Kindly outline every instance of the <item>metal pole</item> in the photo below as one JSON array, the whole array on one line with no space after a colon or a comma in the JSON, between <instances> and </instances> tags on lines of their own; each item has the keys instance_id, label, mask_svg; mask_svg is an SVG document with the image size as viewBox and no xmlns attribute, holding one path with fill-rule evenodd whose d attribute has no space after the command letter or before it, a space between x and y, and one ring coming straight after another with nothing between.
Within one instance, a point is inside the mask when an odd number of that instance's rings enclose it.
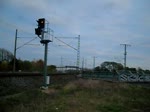
<instances>
[{"instance_id":1,"label":"metal pole","mask_svg":"<svg viewBox=\"0 0 150 112\"><path fill-rule=\"evenodd\" d=\"M63 71L63 59L61 55L61 64L60 65L62 73Z\"/></svg>"},{"instance_id":2,"label":"metal pole","mask_svg":"<svg viewBox=\"0 0 150 112\"><path fill-rule=\"evenodd\" d=\"M61 62L60 67L63 67L63 59L61 55Z\"/></svg>"},{"instance_id":3,"label":"metal pole","mask_svg":"<svg viewBox=\"0 0 150 112\"><path fill-rule=\"evenodd\" d=\"M46 84L47 78L47 55L48 47L48 43L45 43L45 47L44 60L44 87L47 87L47 82Z\"/></svg>"},{"instance_id":4,"label":"metal pole","mask_svg":"<svg viewBox=\"0 0 150 112\"><path fill-rule=\"evenodd\" d=\"M2 54L1 57L3 62L4 58L2 57L4 57L3 54L3 48L2 50Z\"/></svg>"},{"instance_id":5,"label":"metal pole","mask_svg":"<svg viewBox=\"0 0 150 112\"><path fill-rule=\"evenodd\" d=\"M127 56L126 47L127 45L125 43L125 47L124 56L124 66L126 70L126 54Z\"/></svg>"},{"instance_id":6,"label":"metal pole","mask_svg":"<svg viewBox=\"0 0 150 112\"><path fill-rule=\"evenodd\" d=\"M17 40L17 34L18 30L16 29L15 37L15 41L14 52L14 57L13 68L13 72L15 72L16 68L16 52Z\"/></svg>"},{"instance_id":7,"label":"metal pole","mask_svg":"<svg viewBox=\"0 0 150 112\"><path fill-rule=\"evenodd\" d=\"M82 64L82 72L84 68L84 59L83 57Z\"/></svg>"},{"instance_id":8,"label":"metal pole","mask_svg":"<svg viewBox=\"0 0 150 112\"><path fill-rule=\"evenodd\" d=\"M124 70L126 70L126 60L127 52L126 49L127 51L127 46L132 46L128 44L119 44L124 46Z\"/></svg>"},{"instance_id":9,"label":"metal pole","mask_svg":"<svg viewBox=\"0 0 150 112\"><path fill-rule=\"evenodd\" d=\"M78 43L77 56L77 61L76 66L78 67L77 72L79 70L80 62L80 35L78 35Z\"/></svg>"},{"instance_id":10,"label":"metal pole","mask_svg":"<svg viewBox=\"0 0 150 112\"><path fill-rule=\"evenodd\" d=\"M93 60L93 70L94 72L95 64L95 59L96 57L94 55Z\"/></svg>"}]
</instances>

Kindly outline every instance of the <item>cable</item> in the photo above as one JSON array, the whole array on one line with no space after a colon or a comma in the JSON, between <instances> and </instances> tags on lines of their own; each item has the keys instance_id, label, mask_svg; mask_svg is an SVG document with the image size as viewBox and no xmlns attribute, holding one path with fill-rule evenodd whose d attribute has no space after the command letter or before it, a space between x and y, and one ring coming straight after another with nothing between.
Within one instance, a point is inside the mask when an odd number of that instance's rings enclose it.
<instances>
[{"instance_id":1,"label":"cable","mask_svg":"<svg viewBox=\"0 0 150 112\"><path fill-rule=\"evenodd\" d=\"M16 50L24 46L25 45L26 45L36 39L38 37L36 37L34 38L20 46L16 48Z\"/></svg>"},{"instance_id":2,"label":"cable","mask_svg":"<svg viewBox=\"0 0 150 112\"><path fill-rule=\"evenodd\" d=\"M56 39L64 44L77 51L77 49L68 44L61 40L56 37L55 36Z\"/></svg>"}]
</instances>

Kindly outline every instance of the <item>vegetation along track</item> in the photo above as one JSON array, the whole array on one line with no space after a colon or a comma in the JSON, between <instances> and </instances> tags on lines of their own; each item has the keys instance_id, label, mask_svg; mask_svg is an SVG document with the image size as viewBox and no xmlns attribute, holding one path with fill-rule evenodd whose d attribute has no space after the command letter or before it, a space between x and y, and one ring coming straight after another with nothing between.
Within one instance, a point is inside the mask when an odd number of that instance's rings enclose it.
<instances>
[{"instance_id":1,"label":"vegetation along track","mask_svg":"<svg viewBox=\"0 0 150 112\"><path fill-rule=\"evenodd\" d=\"M79 79L68 83L64 85L60 84L54 84L50 85L48 90L33 89L17 91L15 94L7 96L1 96L0 100L0 111L3 112L57 112L109 112L149 112L150 110L150 106L149 108L150 102L150 89L139 85L135 85L124 83L114 82L116 83L97 80L91 80Z\"/></svg>"}]
</instances>

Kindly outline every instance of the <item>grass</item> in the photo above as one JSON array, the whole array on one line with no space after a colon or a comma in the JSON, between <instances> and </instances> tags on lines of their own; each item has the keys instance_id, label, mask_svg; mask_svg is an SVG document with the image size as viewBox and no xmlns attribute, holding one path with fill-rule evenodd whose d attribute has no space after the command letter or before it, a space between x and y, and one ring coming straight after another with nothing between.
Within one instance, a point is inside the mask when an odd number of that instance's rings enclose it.
<instances>
[{"instance_id":1,"label":"grass","mask_svg":"<svg viewBox=\"0 0 150 112\"><path fill-rule=\"evenodd\" d=\"M11 95L0 97L0 112L53 112L149 112L150 110L150 106L149 108L150 102L150 89L139 86L134 85L130 85L123 83L114 83L95 80L85 80L81 79L69 83L64 86L58 85L51 85L48 90L42 90L42 91L39 89L22 91L18 93Z\"/></svg>"}]
</instances>

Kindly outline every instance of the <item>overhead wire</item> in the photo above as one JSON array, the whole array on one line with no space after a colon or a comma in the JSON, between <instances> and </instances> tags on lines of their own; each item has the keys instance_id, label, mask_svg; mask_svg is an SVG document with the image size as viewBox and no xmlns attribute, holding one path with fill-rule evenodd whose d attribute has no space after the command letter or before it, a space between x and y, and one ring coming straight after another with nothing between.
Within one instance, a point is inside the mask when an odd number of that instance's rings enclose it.
<instances>
[{"instance_id":1,"label":"overhead wire","mask_svg":"<svg viewBox=\"0 0 150 112\"><path fill-rule=\"evenodd\" d=\"M56 37L55 36L56 39L64 44L77 51L77 49L68 44L61 40Z\"/></svg>"},{"instance_id":2,"label":"overhead wire","mask_svg":"<svg viewBox=\"0 0 150 112\"><path fill-rule=\"evenodd\" d=\"M34 38L20 46L16 48L16 50L26 45L36 39L38 37L36 37Z\"/></svg>"}]
</instances>

